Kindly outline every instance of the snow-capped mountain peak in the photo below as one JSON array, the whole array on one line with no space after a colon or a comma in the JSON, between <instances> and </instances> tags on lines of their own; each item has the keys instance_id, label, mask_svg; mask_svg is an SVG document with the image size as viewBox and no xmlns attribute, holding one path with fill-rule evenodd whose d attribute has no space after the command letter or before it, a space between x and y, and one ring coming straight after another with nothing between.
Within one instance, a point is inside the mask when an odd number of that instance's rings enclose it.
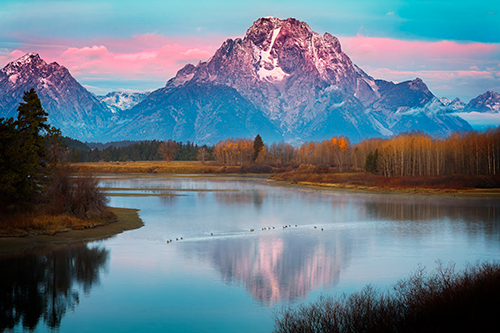
<instances>
[{"instance_id":1,"label":"snow-capped mountain peak","mask_svg":"<svg viewBox=\"0 0 500 333\"><path fill-rule=\"evenodd\" d=\"M42 67L47 65L47 63L41 59L37 53L27 53L27 54L13 61L8 64L1 70L5 75L10 76L18 74L23 70L37 68Z\"/></svg>"},{"instance_id":2,"label":"snow-capped mountain peak","mask_svg":"<svg viewBox=\"0 0 500 333\"><path fill-rule=\"evenodd\" d=\"M31 52L7 64L0 72L0 108L1 116L12 117L16 116L18 106L24 92L34 88L40 99L44 108L49 114L49 121L53 125L60 128L64 135L71 135L77 138L86 138L94 137L98 132L110 116L111 112L73 78L66 68L54 62L48 64L36 53Z\"/></svg>"},{"instance_id":3,"label":"snow-capped mountain peak","mask_svg":"<svg viewBox=\"0 0 500 333\"><path fill-rule=\"evenodd\" d=\"M455 100L450 100L449 98L445 97L440 97L439 99L442 104L446 107L447 112L459 112L463 111L466 105L458 98L453 99Z\"/></svg>"},{"instance_id":4,"label":"snow-capped mountain peak","mask_svg":"<svg viewBox=\"0 0 500 333\"><path fill-rule=\"evenodd\" d=\"M251 42L255 52L253 56L256 61L255 67L260 80L275 81L280 81L296 73L301 74L315 69L322 79L326 81L339 80L340 75L330 75L353 71L353 65L350 60L341 50L340 43L337 38L327 33L322 36L312 30L308 24L292 18L284 19L271 17L258 19L246 32L243 42Z\"/></svg>"},{"instance_id":5,"label":"snow-capped mountain peak","mask_svg":"<svg viewBox=\"0 0 500 333\"><path fill-rule=\"evenodd\" d=\"M451 118L442 111L443 105L429 90L425 83L420 79L397 83L374 79L354 64L342 50L339 39L328 33L321 35L313 31L307 23L291 18L264 17L255 21L242 38L227 39L208 61L193 65L186 65L163 88L151 93L145 100L123 114L134 118L127 125L116 129L116 133L122 133L136 131L135 126L144 122L155 123L158 133L168 133L179 139L206 143L222 139L224 134L213 128L225 128L226 133L233 133L238 127L243 136L254 136L260 127L261 134L267 127L267 138L276 138L297 143L305 140L322 139L336 135L347 135L354 141L368 137L392 135L401 131L425 129L436 134L445 135L454 129L467 129L467 122L453 119L453 126L447 127L440 125ZM418 119L412 122L405 126L409 119ZM208 92L213 94L205 98Z\"/></svg>"}]
</instances>

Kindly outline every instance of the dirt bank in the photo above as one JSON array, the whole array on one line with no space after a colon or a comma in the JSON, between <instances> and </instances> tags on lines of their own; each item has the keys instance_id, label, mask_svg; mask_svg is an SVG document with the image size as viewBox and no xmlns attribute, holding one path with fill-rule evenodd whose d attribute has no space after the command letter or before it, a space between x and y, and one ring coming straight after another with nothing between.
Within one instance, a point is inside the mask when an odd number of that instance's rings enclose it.
<instances>
[{"instance_id":1,"label":"dirt bank","mask_svg":"<svg viewBox=\"0 0 500 333\"><path fill-rule=\"evenodd\" d=\"M144 224L138 215L138 210L134 209L116 208L109 209L116 214L118 221L103 226L99 226L91 229L77 230L72 230L65 232L58 233L52 236L46 235L31 235L24 237L0 237L0 255L8 253L20 252L40 247L55 246L64 245L72 243L83 242L83 243L95 240L104 239L129 230L137 229L143 226Z\"/></svg>"}]
</instances>

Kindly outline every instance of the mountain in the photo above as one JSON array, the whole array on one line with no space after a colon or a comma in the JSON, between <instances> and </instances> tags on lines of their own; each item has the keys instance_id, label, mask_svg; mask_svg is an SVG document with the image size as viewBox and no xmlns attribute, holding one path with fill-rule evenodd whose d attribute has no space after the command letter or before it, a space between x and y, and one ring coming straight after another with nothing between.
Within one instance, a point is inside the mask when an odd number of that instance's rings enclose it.
<instances>
[{"instance_id":1,"label":"mountain","mask_svg":"<svg viewBox=\"0 0 500 333\"><path fill-rule=\"evenodd\" d=\"M36 89L52 124L62 129L64 135L87 141L104 141L166 139L212 144L231 137L255 137L258 133L267 142L284 140L291 143L329 139L333 136L348 136L353 143L370 137L386 137L403 132L417 130L434 135L445 136L454 131L471 130L470 124L452 112L454 107L461 108L460 100L451 101L436 98L420 78L398 83L375 79L356 66L342 50L339 40L327 32L322 35L315 32L305 23L292 18L286 19L267 17L256 20L242 38L227 39L209 60L194 65L189 64L180 69L174 77L167 81L165 86L147 95L118 92L96 97L80 85L64 67L55 63L47 64L36 53L29 53L4 67L0 72L0 116L14 116L23 92L32 88ZM481 104L495 109L491 95Z\"/></svg>"},{"instance_id":2,"label":"mountain","mask_svg":"<svg viewBox=\"0 0 500 333\"><path fill-rule=\"evenodd\" d=\"M420 78L399 83L395 83L379 80L375 82L379 88L380 98L378 99L367 108L367 115L371 117L376 122L380 123L384 129L394 134L397 134L416 130L433 135L445 137L455 131L470 130L472 129L466 121L459 117L450 114L448 107L443 104L439 99L432 94L426 85Z\"/></svg>"},{"instance_id":3,"label":"mountain","mask_svg":"<svg viewBox=\"0 0 500 333\"><path fill-rule=\"evenodd\" d=\"M131 93L120 91L116 92L111 92L103 96L95 96L98 100L106 105L113 113L117 113L130 108L136 105L142 101L150 93Z\"/></svg>"},{"instance_id":4,"label":"mountain","mask_svg":"<svg viewBox=\"0 0 500 333\"><path fill-rule=\"evenodd\" d=\"M489 91L471 100L467 105L464 110L466 112L495 113L500 113L500 94L492 91Z\"/></svg>"},{"instance_id":5,"label":"mountain","mask_svg":"<svg viewBox=\"0 0 500 333\"><path fill-rule=\"evenodd\" d=\"M234 136L254 137L258 132L267 141L285 140L294 143L310 140L321 140L340 135L348 136L353 142L372 137L388 136L405 131L418 130L435 135L445 136L456 130L471 130L468 122L442 111L446 108L429 90L421 78L397 84L372 78L352 62L342 50L338 39L328 33L321 35L315 32L305 23L292 18L286 19L267 17L258 19L247 31L244 37L226 40L210 59L197 65L188 64L166 83L165 87L155 91L134 107L120 115L119 124L110 133L114 139L124 135L131 139L171 138L182 141L188 140L200 143L215 143L219 140Z\"/></svg>"},{"instance_id":6,"label":"mountain","mask_svg":"<svg viewBox=\"0 0 500 333\"><path fill-rule=\"evenodd\" d=\"M98 138L101 133L105 132L112 114L106 106L100 103L94 95L89 92L76 81L65 67L61 66L55 62L48 64L35 53L29 53L6 65L0 72L0 117L16 117L19 104L22 100L23 92L35 88L44 108L49 114L49 123L61 129L64 135L83 140L91 138Z\"/></svg>"},{"instance_id":7,"label":"mountain","mask_svg":"<svg viewBox=\"0 0 500 333\"><path fill-rule=\"evenodd\" d=\"M446 108L448 110L451 112L460 112L464 110L466 106L467 105L458 98L455 98L453 101L445 97L438 98L441 102Z\"/></svg>"}]
</instances>

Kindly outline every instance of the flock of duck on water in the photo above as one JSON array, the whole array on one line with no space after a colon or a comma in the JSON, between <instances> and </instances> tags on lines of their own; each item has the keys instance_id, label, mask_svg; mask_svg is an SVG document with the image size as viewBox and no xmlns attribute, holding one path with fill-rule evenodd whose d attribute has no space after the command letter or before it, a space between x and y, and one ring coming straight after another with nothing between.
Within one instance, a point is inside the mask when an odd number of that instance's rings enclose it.
<instances>
[{"instance_id":1,"label":"flock of duck on water","mask_svg":"<svg viewBox=\"0 0 500 333\"><path fill-rule=\"evenodd\" d=\"M261 228L262 231L275 229L274 225L273 227L265 227ZM286 225L282 226L282 229L291 228L292 228L292 225ZM174 240L170 239L165 242L168 244L174 242L172 241ZM175 241L183 240L183 237L179 237L181 238L176 238ZM254 232L256 230L254 229L250 229L250 232ZM314 229L317 229L317 226L314 226ZM321 228L321 231L324 231L324 228ZM212 234L211 232L211 236L214 236L213 232ZM297 227L297 225L294 226Z\"/></svg>"}]
</instances>

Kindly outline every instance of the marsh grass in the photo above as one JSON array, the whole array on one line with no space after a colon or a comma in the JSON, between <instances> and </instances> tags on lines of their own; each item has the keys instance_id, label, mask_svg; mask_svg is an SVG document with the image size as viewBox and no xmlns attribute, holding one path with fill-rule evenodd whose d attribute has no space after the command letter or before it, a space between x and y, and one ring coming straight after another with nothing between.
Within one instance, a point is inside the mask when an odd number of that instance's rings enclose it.
<instances>
[{"instance_id":1,"label":"marsh grass","mask_svg":"<svg viewBox=\"0 0 500 333\"><path fill-rule=\"evenodd\" d=\"M417 188L436 189L451 189L460 190L473 188L480 189L487 189L500 188L500 176L480 176L464 175L442 176L416 176L394 177L387 177L365 173L335 173L327 167L302 165L297 169L271 175L269 179L284 181L289 181L293 183L306 182L321 184L340 184L350 186L356 186L386 188L401 189Z\"/></svg>"},{"instance_id":2,"label":"marsh grass","mask_svg":"<svg viewBox=\"0 0 500 333\"><path fill-rule=\"evenodd\" d=\"M271 173L278 169L265 165L222 166L218 165L214 162L207 162L204 164L197 161L173 161L169 162L163 161L138 161L136 162L94 162L74 163L70 165L73 172L80 173L84 172L99 173L147 173L152 174L156 173L161 174L239 174L256 173L254 174Z\"/></svg>"},{"instance_id":3,"label":"marsh grass","mask_svg":"<svg viewBox=\"0 0 500 333\"><path fill-rule=\"evenodd\" d=\"M112 211L107 211L106 216L102 216L98 218L84 219L64 214L55 215L43 213L10 212L6 212L0 220L0 237L22 237L30 235L53 235L57 233L72 230L80 230L108 224L116 220L116 216Z\"/></svg>"},{"instance_id":4,"label":"marsh grass","mask_svg":"<svg viewBox=\"0 0 500 333\"><path fill-rule=\"evenodd\" d=\"M73 163L71 166L73 172L81 173L81 172L104 173L155 173L178 174L196 174L215 173L220 167L200 163L202 162L188 161L173 161L169 162L163 161L138 161L136 162L101 162Z\"/></svg>"},{"instance_id":5,"label":"marsh grass","mask_svg":"<svg viewBox=\"0 0 500 333\"><path fill-rule=\"evenodd\" d=\"M446 267L440 264L432 274L428 274L423 268L419 268L407 278L399 281L390 290L382 292L370 285L366 286L363 290L350 295L342 294L338 296L324 296L310 304L284 308L275 314L275 333L294 332L450 332L498 332L497 316L500 311L500 266L499 262L489 263L484 262L466 266L465 270L457 272L453 263Z\"/></svg>"}]
</instances>

